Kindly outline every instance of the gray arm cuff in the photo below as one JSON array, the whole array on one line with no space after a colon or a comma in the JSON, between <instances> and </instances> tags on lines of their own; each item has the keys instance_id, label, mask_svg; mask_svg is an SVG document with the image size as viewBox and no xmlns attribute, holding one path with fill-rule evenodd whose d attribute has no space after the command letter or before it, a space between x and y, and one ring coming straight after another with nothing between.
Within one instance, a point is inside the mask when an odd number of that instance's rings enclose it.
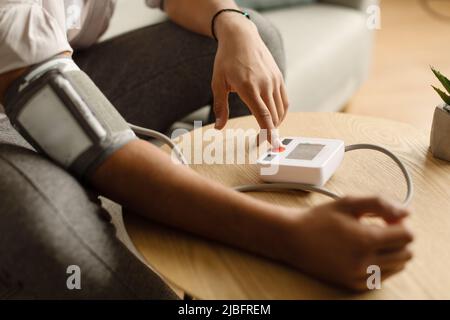
<instances>
[{"instance_id":1,"label":"gray arm cuff","mask_svg":"<svg viewBox=\"0 0 450 320\"><path fill-rule=\"evenodd\" d=\"M128 143L138 139L124 119L88 76L69 60L53 59L34 70L44 69L39 75L34 77L32 72L19 79L8 90L6 108L7 114L12 124L35 149L44 154L83 180L89 179L99 166L114 153ZM59 125L55 131L55 124Z\"/></svg>"},{"instance_id":2,"label":"gray arm cuff","mask_svg":"<svg viewBox=\"0 0 450 320\"><path fill-rule=\"evenodd\" d=\"M96 146L96 150L92 150L86 153L82 156L71 166L70 170L72 171L83 180L88 181L95 172L110 156L130 142L138 139L132 130L123 131L117 134L109 143L105 143L100 146Z\"/></svg>"}]
</instances>

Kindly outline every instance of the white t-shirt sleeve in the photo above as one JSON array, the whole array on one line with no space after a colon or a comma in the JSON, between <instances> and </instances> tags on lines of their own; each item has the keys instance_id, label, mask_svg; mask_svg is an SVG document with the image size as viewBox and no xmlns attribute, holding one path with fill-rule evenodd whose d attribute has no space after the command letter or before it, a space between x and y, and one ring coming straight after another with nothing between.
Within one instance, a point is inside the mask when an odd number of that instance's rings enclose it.
<instances>
[{"instance_id":1,"label":"white t-shirt sleeve","mask_svg":"<svg viewBox=\"0 0 450 320\"><path fill-rule=\"evenodd\" d=\"M62 52L67 51L73 52L67 38L66 31L62 25L58 22L59 17L55 15L61 14L64 19L64 11L60 12L49 12L41 6L42 1L38 0L0 0L0 74L20 68L36 64L46 60Z\"/></svg>"}]
</instances>

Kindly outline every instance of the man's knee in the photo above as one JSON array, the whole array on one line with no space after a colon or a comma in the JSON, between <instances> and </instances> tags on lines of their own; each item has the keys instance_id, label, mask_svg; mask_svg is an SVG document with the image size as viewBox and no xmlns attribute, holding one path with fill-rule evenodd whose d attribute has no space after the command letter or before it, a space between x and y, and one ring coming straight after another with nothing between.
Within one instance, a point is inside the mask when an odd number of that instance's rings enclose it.
<instances>
[{"instance_id":1,"label":"man's knee","mask_svg":"<svg viewBox=\"0 0 450 320\"><path fill-rule=\"evenodd\" d=\"M251 10L247 10L250 14L252 20L258 28L259 33L261 37L272 54L280 69L284 76L286 74L286 57L285 53L283 40L280 32L268 19L264 17L259 13L255 11Z\"/></svg>"}]
</instances>

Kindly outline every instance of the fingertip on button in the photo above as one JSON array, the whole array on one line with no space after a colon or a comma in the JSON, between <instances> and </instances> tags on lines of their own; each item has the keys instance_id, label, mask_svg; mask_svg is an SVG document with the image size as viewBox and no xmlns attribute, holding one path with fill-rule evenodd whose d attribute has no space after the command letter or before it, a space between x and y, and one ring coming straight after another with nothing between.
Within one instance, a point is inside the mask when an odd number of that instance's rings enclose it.
<instances>
[{"instance_id":1,"label":"fingertip on button","mask_svg":"<svg viewBox=\"0 0 450 320\"><path fill-rule=\"evenodd\" d=\"M273 147L272 152L279 153L283 152L287 149L285 147L281 146L282 147L274 148Z\"/></svg>"},{"instance_id":2,"label":"fingertip on button","mask_svg":"<svg viewBox=\"0 0 450 320\"><path fill-rule=\"evenodd\" d=\"M272 139L271 143L273 148L276 148L283 147L283 145L280 139L277 134L274 133L272 137Z\"/></svg>"}]
</instances>

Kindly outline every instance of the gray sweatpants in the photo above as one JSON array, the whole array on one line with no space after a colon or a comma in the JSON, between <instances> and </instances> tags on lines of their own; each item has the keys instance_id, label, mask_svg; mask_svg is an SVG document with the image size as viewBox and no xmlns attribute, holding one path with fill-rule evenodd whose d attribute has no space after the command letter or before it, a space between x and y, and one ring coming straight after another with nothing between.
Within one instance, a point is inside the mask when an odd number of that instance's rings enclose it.
<instances>
[{"instance_id":1,"label":"gray sweatpants","mask_svg":"<svg viewBox=\"0 0 450 320\"><path fill-rule=\"evenodd\" d=\"M7 119L3 117L0 121L0 298L113 299L172 299L176 297L163 281L127 249L115 236L115 227L110 223L109 214L100 206L96 194L89 191L65 171L35 152L17 133L10 125ZM163 131L177 120L197 109L212 102L210 86L214 58L217 46L213 40L187 31L170 22L159 24L134 31L75 54L74 58L83 70L87 72L129 122ZM257 25L263 38L284 72L284 53L281 39L276 29L258 14L252 12L253 20ZM77 274L68 267L73 265L78 266L81 273L81 290L69 290L67 283L68 278ZM237 96L231 96L230 101L231 116L236 116L249 113ZM73 285L77 283L73 277L68 280Z\"/></svg>"}]
</instances>

